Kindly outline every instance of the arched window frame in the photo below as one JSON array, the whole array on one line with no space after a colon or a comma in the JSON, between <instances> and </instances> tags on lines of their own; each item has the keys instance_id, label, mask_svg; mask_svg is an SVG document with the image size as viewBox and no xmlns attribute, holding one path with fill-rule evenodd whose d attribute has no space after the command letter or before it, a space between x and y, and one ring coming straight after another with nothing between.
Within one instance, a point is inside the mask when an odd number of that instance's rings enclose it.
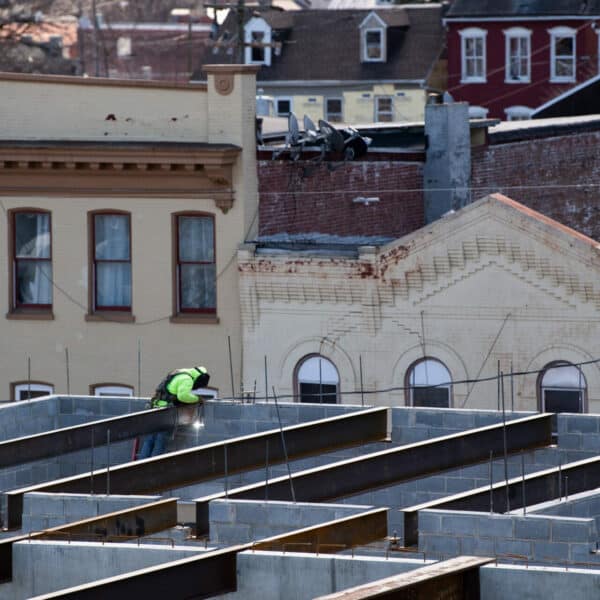
<instances>
[{"instance_id":1,"label":"arched window frame","mask_svg":"<svg viewBox=\"0 0 600 600\"><path fill-rule=\"evenodd\" d=\"M427 356L419 359L412 363L406 371L405 382L406 397L410 406L427 407L437 407L433 405L419 404L415 406L414 391L417 388L426 388L429 386L419 385L413 385L411 382L411 378L417 367L424 362L429 361L437 363L443 367L448 374L448 382L451 382L451 373L447 366L440 360L432 356ZM451 383L441 386L432 382L432 388L436 388L447 389L448 393L448 401L447 408L451 408L453 405L453 387ZM447 382L439 382L443 384Z\"/></svg>"},{"instance_id":2,"label":"arched window frame","mask_svg":"<svg viewBox=\"0 0 600 600\"><path fill-rule=\"evenodd\" d=\"M549 363L541 370L538 376L537 386L538 404L538 408L540 412L568 412L566 411L548 411L546 406L545 393L545 389L554 389L544 387L544 378L550 369L563 366L576 368L579 372L581 376L581 382L582 386L578 388L553 388L557 390L565 390L570 389L575 390L579 389L579 412L584 413L588 412L587 391L588 391L587 380L581 368L566 360L557 360Z\"/></svg>"},{"instance_id":3,"label":"arched window frame","mask_svg":"<svg viewBox=\"0 0 600 600\"><path fill-rule=\"evenodd\" d=\"M134 390L133 386L117 383L98 383L90 386L90 394L96 396L104 396L108 397L112 396L121 397L134 397Z\"/></svg>"},{"instance_id":4,"label":"arched window frame","mask_svg":"<svg viewBox=\"0 0 600 600\"><path fill-rule=\"evenodd\" d=\"M54 394L54 385L50 383L41 381L18 381L10 383L11 391L11 401L23 401L28 400L28 398L19 398L19 395L23 392L27 392L29 389L37 394L30 399L35 399L35 398ZM38 392L44 392L39 394Z\"/></svg>"},{"instance_id":5,"label":"arched window frame","mask_svg":"<svg viewBox=\"0 0 600 600\"><path fill-rule=\"evenodd\" d=\"M339 369L331 359L318 353L311 353L300 359L295 366L293 378L294 400L297 402L303 402L300 387L301 382L299 376L302 366L311 359L316 358L321 359L328 362L335 370L337 377L335 404L340 402L340 378ZM322 383L320 392L322 395L322 389L323 385ZM314 403L320 403L317 399Z\"/></svg>"}]
</instances>

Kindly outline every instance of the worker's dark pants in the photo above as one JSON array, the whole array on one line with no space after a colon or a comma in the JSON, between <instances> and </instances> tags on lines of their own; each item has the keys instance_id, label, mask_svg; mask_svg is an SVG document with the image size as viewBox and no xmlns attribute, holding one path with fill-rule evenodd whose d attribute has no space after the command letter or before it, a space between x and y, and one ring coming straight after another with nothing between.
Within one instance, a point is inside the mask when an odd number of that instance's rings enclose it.
<instances>
[{"instance_id":1,"label":"worker's dark pants","mask_svg":"<svg viewBox=\"0 0 600 600\"><path fill-rule=\"evenodd\" d=\"M161 431L150 434L145 437L140 451L138 455L138 459L142 459L159 455L165 452L169 434L167 430Z\"/></svg>"}]
</instances>

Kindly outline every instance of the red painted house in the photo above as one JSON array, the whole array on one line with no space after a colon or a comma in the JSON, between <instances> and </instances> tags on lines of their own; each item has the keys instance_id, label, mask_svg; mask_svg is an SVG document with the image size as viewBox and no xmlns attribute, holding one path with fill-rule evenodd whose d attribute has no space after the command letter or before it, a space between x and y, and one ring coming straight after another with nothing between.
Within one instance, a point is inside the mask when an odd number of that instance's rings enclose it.
<instances>
[{"instance_id":1,"label":"red painted house","mask_svg":"<svg viewBox=\"0 0 600 600\"><path fill-rule=\"evenodd\" d=\"M454 99L469 102L471 116L491 117L509 120L530 118L536 108L593 77L599 73L600 15L600 0L454 0L445 15L448 49L448 90Z\"/></svg>"}]
</instances>

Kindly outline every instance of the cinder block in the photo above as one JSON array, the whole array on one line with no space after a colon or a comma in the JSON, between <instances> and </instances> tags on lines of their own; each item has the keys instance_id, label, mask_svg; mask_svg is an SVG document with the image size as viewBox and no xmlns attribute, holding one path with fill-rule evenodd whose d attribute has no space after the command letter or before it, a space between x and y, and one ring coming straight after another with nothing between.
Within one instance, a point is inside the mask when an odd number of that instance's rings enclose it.
<instances>
[{"instance_id":1,"label":"cinder block","mask_svg":"<svg viewBox=\"0 0 600 600\"><path fill-rule=\"evenodd\" d=\"M454 513L456 514L442 515L442 530L444 534L459 535L463 534L468 535L478 535L480 518L477 514Z\"/></svg>"},{"instance_id":2,"label":"cinder block","mask_svg":"<svg viewBox=\"0 0 600 600\"><path fill-rule=\"evenodd\" d=\"M582 448L583 442L582 434L578 433L558 433L558 444L561 449L568 450L579 450Z\"/></svg>"},{"instance_id":3,"label":"cinder block","mask_svg":"<svg viewBox=\"0 0 600 600\"><path fill-rule=\"evenodd\" d=\"M533 542L519 540L505 539L496 539L496 553L498 556L511 554L513 555L526 556L531 558L532 554L532 546Z\"/></svg>"},{"instance_id":4,"label":"cinder block","mask_svg":"<svg viewBox=\"0 0 600 600\"><path fill-rule=\"evenodd\" d=\"M535 541L533 544L533 559L543 561L558 561L563 562L569 560L569 544L565 543L551 542Z\"/></svg>"},{"instance_id":5,"label":"cinder block","mask_svg":"<svg viewBox=\"0 0 600 600\"><path fill-rule=\"evenodd\" d=\"M443 416L443 426L446 428L458 430L465 430L475 428L475 415L469 411L460 412L456 411L452 412L445 412Z\"/></svg>"},{"instance_id":6,"label":"cinder block","mask_svg":"<svg viewBox=\"0 0 600 600\"><path fill-rule=\"evenodd\" d=\"M514 520L511 516L505 515L500 515L496 514L492 515L482 513L479 517L478 529L481 537L512 538L514 530Z\"/></svg>"},{"instance_id":7,"label":"cinder block","mask_svg":"<svg viewBox=\"0 0 600 600\"><path fill-rule=\"evenodd\" d=\"M430 427L439 428L443 428L443 418L444 414L443 411L434 411L431 409L416 409L415 422L416 425L424 425Z\"/></svg>"},{"instance_id":8,"label":"cinder block","mask_svg":"<svg viewBox=\"0 0 600 600\"><path fill-rule=\"evenodd\" d=\"M423 510L418 512L418 527L419 533L428 534L440 534L443 532L442 527L442 515L437 511L427 510Z\"/></svg>"},{"instance_id":9,"label":"cinder block","mask_svg":"<svg viewBox=\"0 0 600 600\"><path fill-rule=\"evenodd\" d=\"M594 519L583 519L585 520L564 518L562 519L556 519L552 520L552 529L551 538L553 542L581 542L596 541L596 529Z\"/></svg>"},{"instance_id":10,"label":"cinder block","mask_svg":"<svg viewBox=\"0 0 600 600\"><path fill-rule=\"evenodd\" d=\"M526 516L522 518L515 518L514 525L514 537L517 539L532 540L550 540L550 520L546 518L531 516Z\"/></svg>"},{"instance_id":11,"label":"cinder block","mask_svg":"<svg viewBox=\"0 0 600 600\"><path fill-rule=\"evenodd\" d=\"M599 420L598 417L591 415L571 415L567 421L567 432L572 433L597 433Z\"/></svg>"},{"instance_id":12,"label":"cinder block","mask_svg":"<svg viewBox=\"0 0 600 600\"><path fill-rule=\"evenodd\" d=\"M417 480L417 491L423 492L434 493L446 493L446 484L445 477L441 476L431 476L433 477L428 477Z\"/></svg>"},{"instance_id":13,"label":"cinder block","mask_svg":"<svg viewBox=\"0 0 600 600\"><path fill-rule=\"evenodd\" d=\"M422 536L419 536L419 551L425 552L427 554L433 554L439 556L455 556L459 554L459 539L453 536L431 535L426 535Z\"/></svg>"}]
</instances>

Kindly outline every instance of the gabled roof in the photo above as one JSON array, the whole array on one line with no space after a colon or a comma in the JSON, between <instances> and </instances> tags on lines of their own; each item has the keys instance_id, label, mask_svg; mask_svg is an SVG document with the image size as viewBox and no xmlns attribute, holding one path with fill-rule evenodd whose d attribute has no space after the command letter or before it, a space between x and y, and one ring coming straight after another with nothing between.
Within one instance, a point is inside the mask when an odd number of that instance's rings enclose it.
<instances>
[{"instance_id":1,"label":"gabled roof","mask_svg":"<svg viewBox=\"0 0 600 600\"><path fill-rule=\"evenodd\" d=\"M600 0L454 0L446 14L446 18L463 17L528 16L587 16L600 15Z\"/></svg>"},{"instance_id":2,"label":"gabled roof","mask_svg":"<svg viewBox=\"0 0 600 600\"><path fill-rule=\"evenodd\" d=\"M273 54L271 66L261 68L257 76L258 81L323 80L347 81L374 80L424 80L438 57L444 42L440 4L425 4L404 6L373 11L367 10L308 10L283 13L279 11L267 11L261 14L274 30L274 41L283 41L280 55ZM360 59L360 25L370 12L375 12L387 25L387 62L362 63ZM234 61L235 53L227 54L224 47L215 54L210 46L204 58L203 64L228 63ZM230 38L235 37L236 31L233 15L222 24L220 35L227 29ZM195 74L193 79L205 79L203 75Z\"/></svg>"}]
</instances>

